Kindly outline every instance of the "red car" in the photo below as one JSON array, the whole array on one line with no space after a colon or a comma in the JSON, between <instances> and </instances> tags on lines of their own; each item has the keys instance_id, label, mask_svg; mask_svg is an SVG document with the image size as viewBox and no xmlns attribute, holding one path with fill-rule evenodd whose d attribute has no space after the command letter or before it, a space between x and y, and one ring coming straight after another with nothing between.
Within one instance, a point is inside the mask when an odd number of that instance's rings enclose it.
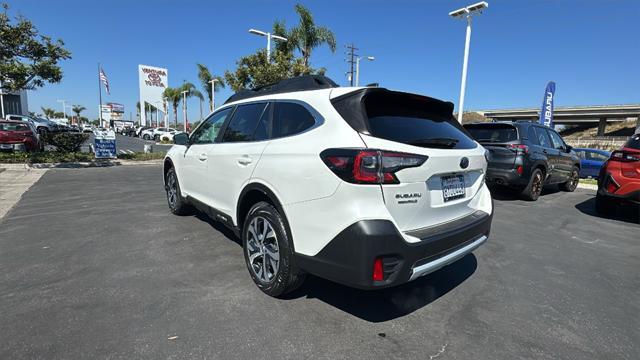
<instances>
[{"instance_id":1,"label":"red car","mask_svg":"<svg viewBox=\"0 0 640 360\"><path fill-rule=\"evenodd\" d=\"M29 124L21 121L0 120L0 151L35 151L39 149L38 139Z\"/></svg>"},{"instance_id":2,"label":"red car","mask_svg":"<svg viewBox=\"0 0 640 360\"><path fill-rule=\"evenodd\" d=\"M598 178L598 190L596 198L596 211L606 214L612 212L617 204L626 203L640 205L640 133L632 136L622 148L613 152L610 157L603 165Z\"/></svg>"}]
</instances>

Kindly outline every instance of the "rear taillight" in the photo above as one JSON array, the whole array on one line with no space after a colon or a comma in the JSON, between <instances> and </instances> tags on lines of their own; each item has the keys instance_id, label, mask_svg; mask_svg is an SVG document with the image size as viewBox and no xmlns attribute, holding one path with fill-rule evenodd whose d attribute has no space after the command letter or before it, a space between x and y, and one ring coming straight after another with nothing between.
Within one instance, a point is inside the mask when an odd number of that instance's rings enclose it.
<instances>
[{"instance_id":1,"label":"rear taillight","mask_svg":"<svg viewBox=\"0 0 640 360\"><path fill-rule=\"evenodd\" d=\"M361 184L396 184L400 183L395 174L398 171L407 168L421 166L429 157L422 155L371 149L327 149L320 154L323 161L336 175L347 182Z\"/></svg>"},{"instance_id":2,"label":"rear taillight","mask_svg":"<svg viewBox=\"0 0 640 360\"><path fill-rule=\"evenodd\" d=\"M514 150L518 153L528 154L528 146L523 144L509 144L508 143L507 148Z\"/></svg>"},{"instance_id":3,"label":"rear taillight","mask_svg":"<svg viewBox=\"0 0 640 360\"><path fill-rule=\"evenodd\" d=\"M617 150L613 152L612 153L610 159L610 160L614 161L625 162L631 162L640 161L640 154L636 153L627 152L622 150Z\"/></svg>"},{"instance_id":4,"label":"rear taillight","mask_svg":"<svg viewBox=\"0 0 640 360\"><path fill-rule=\"evenodd\" d=\"M372 277L373 282L374 281L384 281L383 260L382 258L376 258L374 261Z\"/></svg>"}]
</instances>

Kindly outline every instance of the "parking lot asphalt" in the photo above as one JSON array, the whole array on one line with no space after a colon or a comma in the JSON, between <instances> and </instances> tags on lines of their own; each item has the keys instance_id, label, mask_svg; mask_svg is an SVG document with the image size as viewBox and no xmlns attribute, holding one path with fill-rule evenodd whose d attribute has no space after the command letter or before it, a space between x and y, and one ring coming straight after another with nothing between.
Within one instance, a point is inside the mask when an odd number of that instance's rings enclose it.
<instances>
[{"instance_id":1,"label":"parking lot asphalt","mask_svg":"<svg viewBox=\"0 0 640 360\"><path fill-rule=\"evenodd\" d=\"M162 187L161 170L157 165L102 168L49 170L0 222L0 359L65 359L88 358L131 359L330 358L463 359L636 359L640 351L640 226L633 217L600 218L593 213L594 192L581 190L571 193L551 191L535 202L523 202L507 195L498 196L490 241L465 258L432 274L397 288L371 292L359 291L311 277L302 288L283 299L270 298L259 291L249 277L238 240L231 233L202 215L179 217L169 214Z\"/></svg>"}]
</instances>

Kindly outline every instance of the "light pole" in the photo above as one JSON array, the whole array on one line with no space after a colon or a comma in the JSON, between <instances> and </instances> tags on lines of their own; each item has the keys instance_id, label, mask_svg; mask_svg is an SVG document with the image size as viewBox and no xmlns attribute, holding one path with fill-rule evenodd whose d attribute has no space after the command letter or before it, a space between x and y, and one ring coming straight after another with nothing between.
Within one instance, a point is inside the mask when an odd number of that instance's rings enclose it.
<instances>
[{"instance_id":1,"label":"light pole","mask_svg":"<svg viewBox=\"0 0 640 360\"><path fill-rule=\"evenodd\" d=\"M56 101L61 103L62 104L63 114L64 118L66 118L66 100L56 100Z\"/></svg>"},{"instance_id":2,"label":"light pole","mask_svg":"<svg viewBox=\"0 0 640 360\"><path fill-rule=\"evenodd\" d=\"M2 89L2 82L0 79L0 116L1 114L0 119L4 119L5 118L4 101L4 97L3 99L4 92Z\"/></svg>"},{"instance_id":3,"label":"light pole","mask_svg":"<svg viewBox=\"0 0 640 360\"><path fill-rule=\"evenodd\" d=\"M355 86L358 87L359 85L359 75L360 69L359 71L360 61L364 58L359 56L356 59L356 69ZM374 61L375 59L375 57L371 56L367 56L366 59L370 61Z\"/></svg>"},{"instance_id":4,"label":"light pole","mask_svg":"<svg viewBox=\"0 0 640 360\"><path fill-rule=\"evenodd\" d=\"M266 46L267 54L267 59L270 64L270 54L271 40L272 38L276 40L284 41L288 41L288 39L284 37L276 35L271 34L270 32L266 32L254 29L250 29L248 32L256 35L263 36L267 37L267 48Z\"/></svg>"},{"instance_id":5,"label":"light pole","mask_svg":"<svg viewBox=\"0 0 640 360\"><path fill-rule=\"evenodd\" d=\"M187 125L187 112L186 101L187 97L186 96L189 91L187 90L185 90L180 93L183 95L183 113L184 127L184 131L187 132L188 132Z\"/></svg>"},{"instance_id":6,"label":"light pole","mask_svg":"<svg viewBox=\"0 0 640 360\"><path fill-rule=\"evenodd\" d=\"M211 84L211 107L211 111L212 113L215 109L215 82L220 80L213 78L215 79L213 79L209 81Z\"/></svg>"},{"instance_id":7,"label":"light pole","mask_svg":"<svg viewBox=\"0 0 640 360\"><path fill-rule=\"evenodd\" d=\"M471 34L471 27L472 15L482 13L482 10L488 8L488 3L484 1L453 11L448 14L455 18L464 18L467 20L466 35L464 55L462 75L458 116L458 121L462 123L463 112L466 83L469 49Z\"/></svg>"}]
</instances>

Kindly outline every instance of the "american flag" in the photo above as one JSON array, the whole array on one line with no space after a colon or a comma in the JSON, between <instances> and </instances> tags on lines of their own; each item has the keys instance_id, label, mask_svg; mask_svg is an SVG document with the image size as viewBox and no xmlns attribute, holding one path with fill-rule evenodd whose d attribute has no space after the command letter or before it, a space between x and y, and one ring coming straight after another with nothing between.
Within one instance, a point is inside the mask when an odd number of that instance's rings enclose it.
<instances>
[{"instance_id":1,"label":"american flag","mask_svg":"<svg viewBox=\"0 0 640 360\"><path fill-rule=\"evenodd\" d=\"M104 85L106 90L107 94L110 94L110 91L108 79L105 73L101 67L100 69L100 74L99 72L100 79Z\"/></svg>"}]
</instances>

